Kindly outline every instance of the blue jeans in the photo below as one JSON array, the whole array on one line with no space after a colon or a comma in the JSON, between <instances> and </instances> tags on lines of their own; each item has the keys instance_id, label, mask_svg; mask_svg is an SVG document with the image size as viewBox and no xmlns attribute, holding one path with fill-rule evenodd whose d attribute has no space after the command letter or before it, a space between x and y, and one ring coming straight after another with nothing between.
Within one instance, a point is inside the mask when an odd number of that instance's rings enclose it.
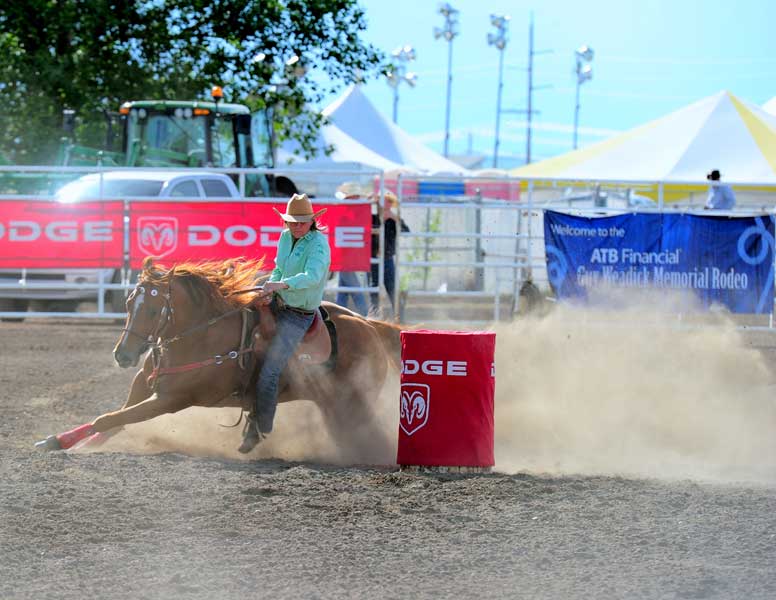
<instances>
[{"instance_id":1,"label":"blue jeans","mask_svg":"<svg viewBox=\"0 0 776 600\"><path fill-rule=\"evenodd\" d=\"M276 317L277 326L275 335L269 343L259 375L256 388L256 408L255 412L258 422L259 430L265 434L271 432L277 405L278 385L281 373L312 323L314 314L304 315L285 308L277 310Z\"/></svg>"},{"instance_id":2,"label":"blue jeans","mask_svg":"<svg viewBox=\"0 0 776 600\"><path fill-rule=\"evenodd\" d=\"M395 264L393 256L384 258L384 285L393 310L395 312L394 302L395 280ZM380 287L379 274L379 264L371 264L371 287ZM375 310L379 308L379 293L371 293L370 296L371 305Z\"/></svg>"},{"instance_id":3,"label":"blue jeans","mask_svg":"<svg viewBox=\"0 0 776 600\"><path fill-rule=\"evenodd\" d=\"M352 297L356 312L366 317L368 311L368 307L365 293L361 292L349 292L339 291L336 297L336 304L348 308L348 297ZM357 272L340 272L339 275L338 285L341 287L363 287Z\"/></svg>"}]
</instances>

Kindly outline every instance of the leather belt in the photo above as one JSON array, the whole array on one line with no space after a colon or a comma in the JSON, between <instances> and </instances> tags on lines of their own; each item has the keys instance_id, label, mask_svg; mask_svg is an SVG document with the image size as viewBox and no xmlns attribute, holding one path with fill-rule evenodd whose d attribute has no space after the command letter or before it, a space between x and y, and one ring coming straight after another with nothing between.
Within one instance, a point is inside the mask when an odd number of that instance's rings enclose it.
<instances>
[{"instance_id":1,"label":"leather belt","mask_svg":"<svg viewBox=\"0 0 776 600\"><path fill-rule=\"evenodd\" d=\"M311 316L315 314L314 310L310 311L287 305L285 305L284 308L293 312L306 316Z\"/></svg>"}]
</instances>

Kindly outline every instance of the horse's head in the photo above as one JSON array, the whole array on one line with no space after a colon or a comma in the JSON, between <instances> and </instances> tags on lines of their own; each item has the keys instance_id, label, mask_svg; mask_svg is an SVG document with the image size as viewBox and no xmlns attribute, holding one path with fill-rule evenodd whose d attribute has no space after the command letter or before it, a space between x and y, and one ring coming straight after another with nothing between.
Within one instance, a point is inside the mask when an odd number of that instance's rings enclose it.
<instances>
[{"instance_id":1,"label":"horse's head","mask_svg":"<svg viewBox=\"0 0 776 600\"><path fill-rule=\"evenodd\" d=\"M170 301L170 284L149 276L151 264L147 262L135 288L129 296L126 303L127 313L125 324L122 333L113 351L114 357L119 366L123 368L137 365L140 358L156 341L171 321L172 315L172 307Z\"/></svg>"},{"instance_id":2,"label":"horse's head","mask_svg":"<svg viewBox=\"0 0 776 600\"><path fill-rule=\"evenodd\" d=\"M240 293L255 285L256 276L263 263L259 260L237 261L207 261L196 263L183 262L168 269L154 263L149 256L144 262L137 285L127 300L127 314L125 326L114 350L114 358L121 367L134 366L148 349L166 335L180 338L184 334L180 331L198 323L206 326L209 319L240 306L250 304L252 297ZM172 296L175 298L175 313L173 318Z\"/></svg>"}]
</instances>

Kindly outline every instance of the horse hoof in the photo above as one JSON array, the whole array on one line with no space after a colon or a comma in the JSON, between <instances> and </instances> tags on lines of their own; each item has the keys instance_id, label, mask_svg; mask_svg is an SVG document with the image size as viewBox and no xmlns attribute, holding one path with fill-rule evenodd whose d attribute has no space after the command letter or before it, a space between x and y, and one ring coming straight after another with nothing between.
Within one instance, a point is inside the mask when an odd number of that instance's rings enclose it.
<instances>
[{"instance_id":1,"label":"horse hoof","mask_svg":"<svg viewBox=\"0 0 776 600\"><path fill-rule=\"evenodd\" d=\"M39 450L46 451L52 451L61 450L62 447L56 435L50 435L44 440L35 443L35 447Z\"/></svg>"}]
</instances>

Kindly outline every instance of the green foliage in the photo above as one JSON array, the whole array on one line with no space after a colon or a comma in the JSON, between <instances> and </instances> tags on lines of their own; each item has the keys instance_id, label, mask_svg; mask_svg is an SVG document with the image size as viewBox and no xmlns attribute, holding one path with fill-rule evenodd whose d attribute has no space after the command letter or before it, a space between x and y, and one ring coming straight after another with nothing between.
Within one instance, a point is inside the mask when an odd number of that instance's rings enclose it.
<instances>
[{"instance_id":1,"label":"green foliage","mask_svg":"<svg viewBox=\"0 0 776 600\"><path fill-rule=\"evenodd\" d=\"M323 118L307 108L341 86L377 72L382 58L377 50L361 41L359 34L366 29L365 15L354 0L137 0L117 3L111 0L13 0L0 4L0 57L0 153L17 163L43 164L52 162L62 134L62 109L73 108L78 118L77 139L81 144L102 145L105 139L106 111L115 111L124 100L205 98L212 84L224 87L224 101L246 103L253 110L269 109L275 139L297 138L310 156L310 145ZM295 55L298 62L288 64Z\"/></svg>"},{"instance_id":2,"label":"green foliage","mask_svg":"<svg viewBox=\"0 0 776 600\"><path fill-rule=\"evenodd\" d=\"M403 259L407 262L424 261L422 262L436 261L440 259L440 254L433 249L436 238L414 238L412 247ZM422 282L421 286L423 290L427 290L427 284L430 271L430 267L424 266L422 267L407 267L405 271L400 277L399 287L401 291L408 291L413 281ZM426 208L426 232L433 233L439 233L442 229L442 210Z\"/></svg>"}]
</instances>

